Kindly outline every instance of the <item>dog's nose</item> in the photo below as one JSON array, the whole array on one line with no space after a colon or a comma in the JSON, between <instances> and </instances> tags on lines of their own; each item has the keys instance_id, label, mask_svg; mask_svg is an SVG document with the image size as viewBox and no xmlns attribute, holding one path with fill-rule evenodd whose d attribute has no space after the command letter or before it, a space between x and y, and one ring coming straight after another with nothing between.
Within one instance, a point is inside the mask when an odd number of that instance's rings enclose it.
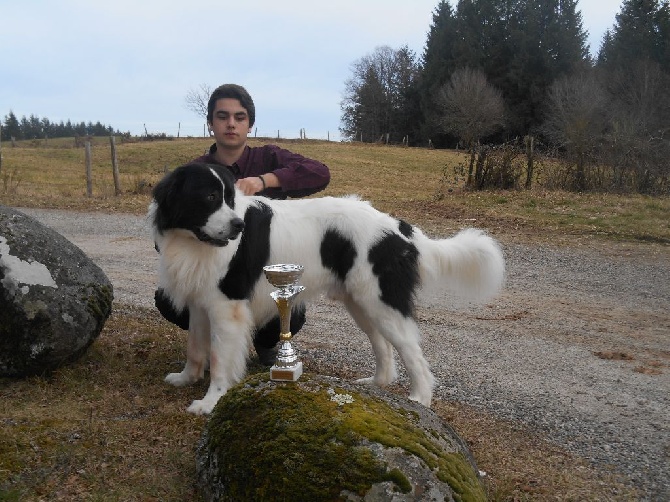
<instances>
[{"instance_id":1,"label":"dog's nose","mask_svg":"<svg viewBox=\"0 0 670 502\"><path fill-rule=\"evenodd\" d=\"M244 221L240 218L236 218L231 221L231 225L234 230L239 233L240 232L244 229L245 225Z\"/></svg>"}]
</instances>

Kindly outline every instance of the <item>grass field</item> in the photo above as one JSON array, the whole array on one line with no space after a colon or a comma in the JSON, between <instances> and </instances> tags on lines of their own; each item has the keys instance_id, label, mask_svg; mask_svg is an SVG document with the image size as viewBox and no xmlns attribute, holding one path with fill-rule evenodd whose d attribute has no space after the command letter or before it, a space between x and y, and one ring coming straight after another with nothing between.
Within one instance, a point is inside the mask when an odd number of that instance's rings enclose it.
<instances>
[{"instance_id":1,"label":"grass field","mask_svg":"<svg viewBox=\"0 0 670 502\"><path fill-rule=\"evenodd\" d=\"M0 379L0 501L76 500L113 501L173 501L196 500L194 450L206 419L185 413L183 406L204 393L204 384L178 390L161 382L165 374L179 369L185 345L184 332L164 321L156 312L117 303L99 339L78 362L46 376L23 379ZM472 192L462 190L462 180L454 174L466 159L461 152L313 141L280 141L280 145L323 161L331 168L332 181L325 195L357 193L380 208L422 225L428 232L445 233L471 224L487 228L498 237L565 244L663 246L670 242L670 199L631 195L577 194L544 190L539 184L533 190ZM92 150L93 168L93 196L87 198L83 148L74 148L71 140L21 143L15 148L3 143L0 177L0 203L6 205L144 214L152 187L164 172L204 152L211 140L197 139L117 144L123 194L114 197L109 142L104 138L95 140ZM457 403L441 403L434 407L469 443L481 469L488 471L487 487L491 500L629 500L635 497L606 472L595 471L585 462L519 427ZM538 168L539 179L551 163L547 162ZM618 488L618 496L612 496L612 485Z\"/></svg>"},{"instance_id":2,"label":"grass field","mask_svg":"<svg viewBox=\"0 0 670 502\"><path fill-rule=\"evenodd\" d=\"M322 195L358 194L381 209L412 221L420 222L428 231L447 232L461 226L476 224L494 232L514 236L565 242L587 238L609 241L635 241L670 243L670 197L548 191L537 181L533 189L477 192L463 190L463 178L454 174L467 162L463 152L319 141L283 140L277 144L325 162L331 170L332 182ZM0 174L0 203L7 205L61 208L100 211L118 211L142 214L146 211L151 188L166 170L187 162L208 149L211 139L177 139L169 141L118 143L116 147L123 195L114 196L109 139L96 137L92 149L92 197L86 197L85 153L83 148L73 148L74 140L55 140L18 143L16 149L4 143L2 170ZM540 181L548 176L556 163L540 160L536 162L536 176ZM261 144L262 140L251 139L250 144Z\"/></svg>"}]
</instances>

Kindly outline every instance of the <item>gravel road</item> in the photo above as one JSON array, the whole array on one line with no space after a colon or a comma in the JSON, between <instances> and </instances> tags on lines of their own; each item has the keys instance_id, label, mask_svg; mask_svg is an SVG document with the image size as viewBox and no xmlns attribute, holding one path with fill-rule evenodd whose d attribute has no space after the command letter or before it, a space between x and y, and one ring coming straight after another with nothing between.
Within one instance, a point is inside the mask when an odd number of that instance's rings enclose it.
<instances>
[{"instance_id":1,"label":"gravel road","mask_svg":"<svg viewBox=\"0 0 670 502\"><path fill-rule=\"evenodd\" d=\"M644 500L670 500L670 250L667 246L641 245L586 246L570 248L515 244L502 239L509 271L505 291L496 300L480 306L465 305L447 306L444 298L426 298L418 313L424 350L436 377L435 398L463 402L509 420L521 422L597 465L612 465L644 494ZM115 302L152 307L157 257L144 218L130 215L109 215L33 209L19 209L61 233L88 254L106 273L115 287ZM338 305L325 300L308 308L308 321L296 340L307 361L367 377L374 367L369 343ZM408 381L401 364L401 385Z\"/></svg>"}]
</instances>

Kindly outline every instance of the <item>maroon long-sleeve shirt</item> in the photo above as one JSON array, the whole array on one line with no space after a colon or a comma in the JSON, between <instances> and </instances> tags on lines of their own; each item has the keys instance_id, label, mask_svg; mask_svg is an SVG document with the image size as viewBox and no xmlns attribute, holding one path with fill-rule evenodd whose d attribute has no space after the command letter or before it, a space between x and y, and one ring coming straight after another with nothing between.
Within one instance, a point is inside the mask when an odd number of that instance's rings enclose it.
<instances>
[{"instance_id":1,"label":"maroon long-sleeve shirt","mask_svg":"<svg viewBox=\"0 0 670 502\"><path fill-rule=\"evenodd\" d=\"M218 146L213 144L208 153L194 160L194 162L202 162L223 165L229 168L237 179L262 175L271 172L275 174L280 182L282 188L269 188L259 193L270 198L281 199L303 197L325 189L330 180L330 173L327 166L319 162L281 148L275 145L265 145L258 147L245 146L244 150L238 161L231 166L226 166L217 161L214 155Z\"/></svg>"}]
</instances>

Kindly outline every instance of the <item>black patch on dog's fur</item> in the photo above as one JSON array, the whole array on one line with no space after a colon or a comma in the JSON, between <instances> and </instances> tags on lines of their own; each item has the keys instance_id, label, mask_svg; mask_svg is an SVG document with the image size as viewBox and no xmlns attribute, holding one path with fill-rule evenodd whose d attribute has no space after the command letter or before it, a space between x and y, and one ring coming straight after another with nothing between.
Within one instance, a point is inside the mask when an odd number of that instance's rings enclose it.
<instances>
[{"instance_id":1,"label":"black patch on dog's fur","mask_svg":"<svg viewBox=\"0 0 670 502\"><path fill-rule=\"evenodd\" d=\"M405 236L407 239L411 239L413 235L414 231L414 229L412 225L401 219L399 219L398 222L398 227L401 234Z\"/></svg>"},{"instance_id":2,"label":"black patch on dog's fur","mask_svg":"<svg viewBox=\"0 0 670 502\"><path fill-rule=\"evenodd\" d=\"M342 282L346 279L347 274L351 269L357 254L356 250L352 242L335 229L328 229L325 233L321 243L320 252L322 264L325 268L332 270Z\"/></svg>"},{"instance_id":3,"label":"black patch on dog's fur","mask_svg":"<svg viewBox=\"0 0 670 502\"><path fill-rule=\"evenodd\" d=\"M185 330L188 330L190 317L188 308L185 308L178 312L174 307L169 297L165 294L163 289L160 288L155 291L155 305L158 310L165 319L170 322Z\"/></svg>"},{"instance_id":4,"label":"black patch on dog's fur","mask_svg":"<svg viewBox=\"0 0 670 502\"><path fill-rule=\"evenodd\" d=\"M418 261L419 253L416 247L398 235L387 233L369 250L368 259L372 266L373 272L378 278L382 301L391 307L399 311L403 316L408 317L412 316L414 312L414 294L419 282Z\"/></svg>"},{"instance_id":5,"label":"black patch on dog's fur","mask_svg":"<svg viewBox=\"0 0 670 502\"><path fill-rule=\"evenodd\" d=\"M259 201L257 206L250 206L244 215L245 227L238 248L230 263L227 274L219 281L219 290L229 298L236 300L249 299L255 284L263 272L263 268L268 262L270 251L270 228L273 215L272 208Z\"/></svg>"}]
</instances>

